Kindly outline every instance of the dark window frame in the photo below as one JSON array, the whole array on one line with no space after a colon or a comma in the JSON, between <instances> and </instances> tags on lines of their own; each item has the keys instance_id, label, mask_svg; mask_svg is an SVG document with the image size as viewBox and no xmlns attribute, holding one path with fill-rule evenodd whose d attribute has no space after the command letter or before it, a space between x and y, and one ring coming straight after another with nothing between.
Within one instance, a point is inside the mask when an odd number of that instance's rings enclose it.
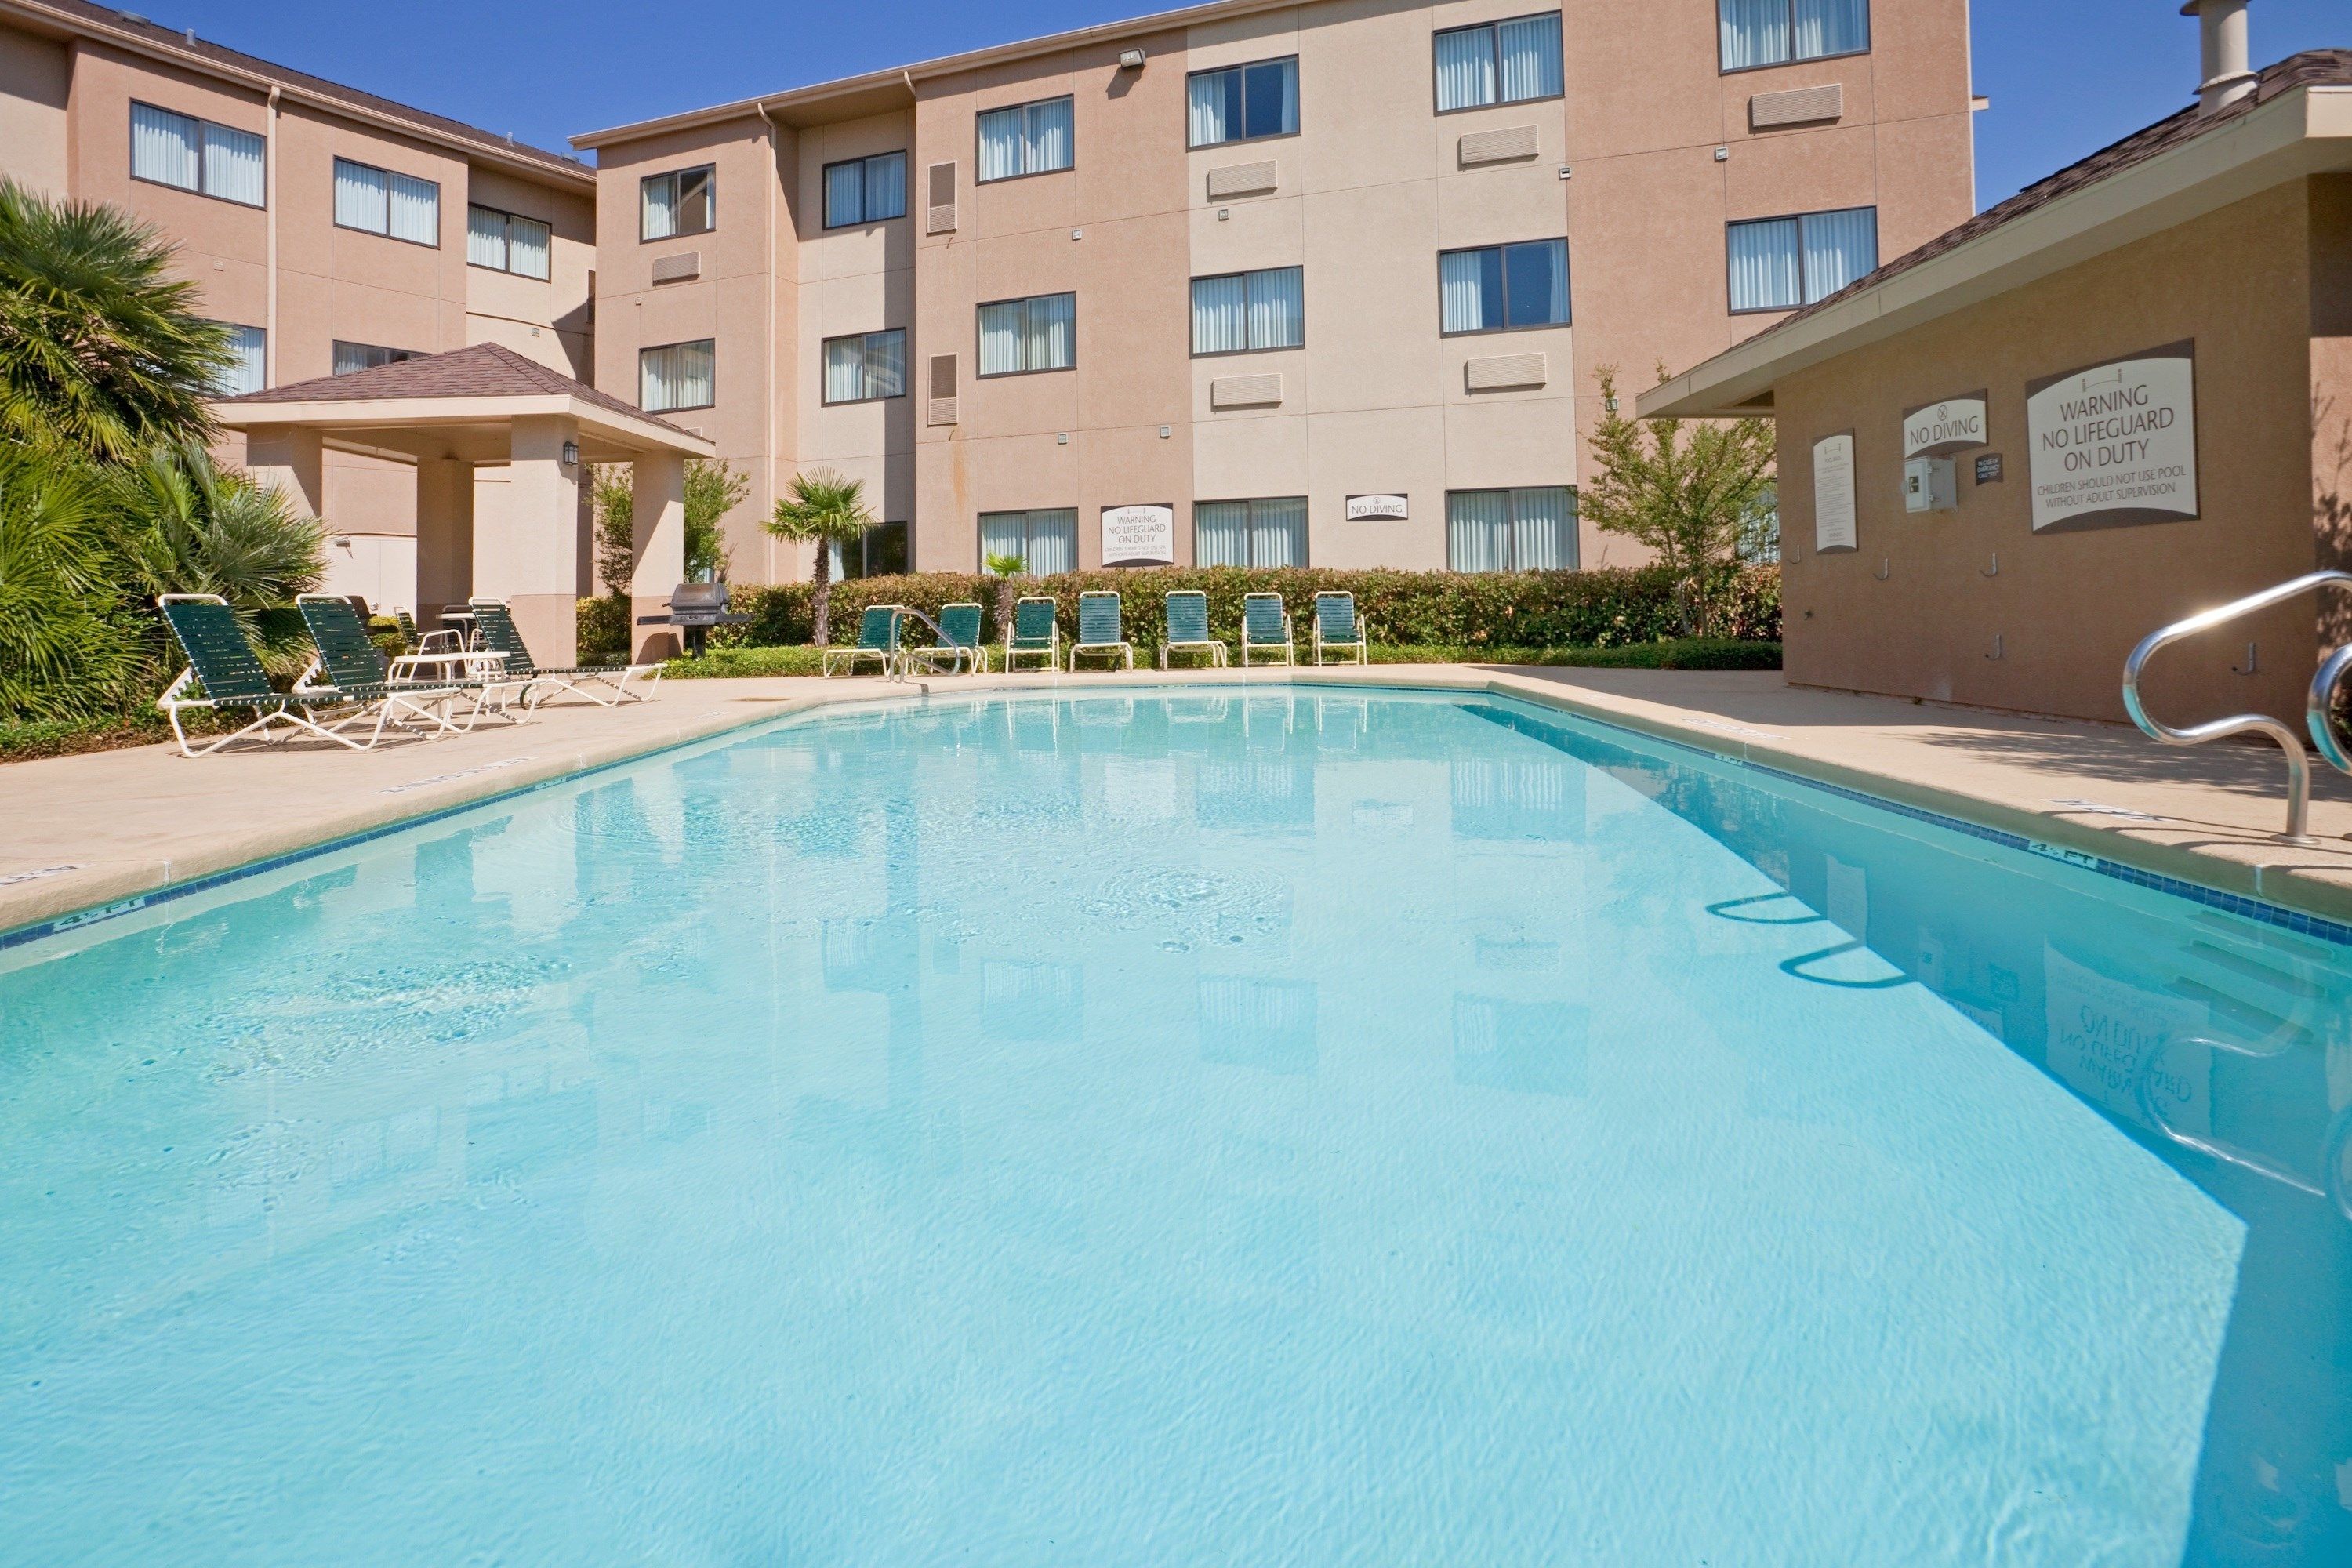
<instances>
[{"instance_id":1,"label":"dark window frame","mask_svg":"<svg viewBox=\"0 0 2352 1568\"><path fill-rule=\"evenodd\" d=\"M973 362L975 381L1004 379L1019 376L1068 373L1077 368L1076 289L1055 290L1046 295L1020 296L981 301L975 307L975 331ZM1064 365L991 372L981 369L982 359L980 352L982 330L980 323L980 313L994 305L1026 304L1034 300L1059 298L1066 295L1072 300L1070 363Z\"/></svg>"},{"instance_id":2,"label":"dark window frame","mask_svg":"<svg viewBox=\"0 0 2352 1568\"><path fill-rule=\"evenodd\" d=\"M715 162L685 166L639 177L640 245L689 237L715 232L717 225ZM674 229L670 234L653 236L646 233L646 186L657 180L674 180L698 173L707 175L706 214L708 220L704 227L694 229ZM677 197L673 195L672 211L676 212Z\"/></svg>"},{"instance_id":3,"label":"dark window frame","mask_svg":"<svg viewBox=\"0 0 2352 1568\"><path fill-rule=\"evenodd\" d=\"M1448 489L1442 493L1444 510L1441 519L1447 531L1448 573L1465 575L1484 575L1491 573L1454 566L1452 560L1451 504L1455 496L1500 494L1508 498L1513 563L1491 570L1495 573L1542 570L1581 570L1580 531L1580 487L1573 482L1534 485L1486 485ZM1568 497L1569 545L1577 561L1573 566L1557 569L1525 567L1517 565L1519 521L1517 499L1520 494L1540 490L1562 490Z\"/></svg>"},{"instance_id":4,"label":"dark window frame","mask_svg":"<svg viewBox=\"0 0 2352 1568\"><path fill-rule=\"evenodd\" d=\"M838 334L820 339L820 406L847 406L874 402L884 402L908 395L908 384L910 379L904 344L906 328L877 329L868 331ZM874 339L894 333L901 337L901 389L897 393L846 398L834 398L827 395L825 384L828 368L827 353L833 343L857 341L863 345ZM861 367L861 385L866 373Z\"/></svg>"},{"instance_id":5,"label":"dark window frame","mask_svg":"<svg viewBox=\"0 0 2352 1568\"><path fill-rule=\"evenodd\" d=\"M908 150L900 149L835 161L821 165L819 196L821 209L821 230L827 232L866 226L905 217L908 211L910 169ZM865 171L877 160L896 156L901 162L901 207L899 212L877 217L866 215L869 177ZM861 216L852 220L835 222L830 208L831 174L835 169L856 163L861 167Z\"/></svg>"},{"instance_id":6,"label":"dark window frame","mask_svg":"<svg viewBox=\"0 0 2352 1568\"><path fill-rule=\"evenodd\" d=\"M1294 53L1189 71L1185 79L1185 91L1181 102L1184 123L1186 151L1192 152L1294 138L1302 134L1306 118L1303 89L1304 74L1300 67L1300 57ZM1297 129L1242 135L1208 142L1193 142L1191 138L1190 108L1192 82L1197 78L1247 71L1251 67L1286 63L1291 65ZM1246 116L1246 89L1244 78L1244 106Z\"/></svg>"},{"instance_id":7,"label":"dark window frame","mask_svg":"<svg viewBox=\"0 0 2352 1568\"><path fill-rule=\"evenodd\" d=\"M352 374L425 356L425 351L406 350L385 345L365 343L348 340L331 340L331 375ZM387 357L376 363L359 366L350 371L335 371L331 368L335 357L344 349L356 349L372 354L380 353Z\"/></svg>"},{"instance_id":8,"label":"dark window frame","mask_svg":"<svg viewBox=\"0 0 2352 1568\"><path fill-rule=\"evenodd\" d=\"M443 249L440 238L444 187L441 182L355 159L334 155L331 163L330 210L332 226L349 232L360 233L421 248ZM386 176L386 228L379 230L344 223L334 214L333 166L339 163L371 171ZM430 242L411 239L390 231L390 178L394 175L432 185L436 193L436 238Z\"/></svg>"},{"instance_id":9,"label":"dark window frame","mask_svg":"<svg viewBox=\"0 0 2352 1568\"><path fill-rule=\"evenodd\" d=\"M1486 22L1433 30L1431 37L1432 111L1437 116L1448 116L1499 108L1565 100L1565 11L1556 9L1524 14ZM1549 15L1561 18L1560 61L1561 91L1515 99L1500 98L1501 63L1499 49L1499 27L1508 23L1528 20ZM1438 107L1437 59L1436 46L1440 37L1483 29L1492 34L1498 98L1487 103L1465 105L1451 109Z\"/></svg>"},{"instance_id":10,"label":"dark window frame","mask_svg":"<svg viewBox=\"0 0 2352 1568\"><path fill-rule=\"evenodd\" d=\"M467 264L471 267L536 281L551 281L553 226L551 221L468 200L467 206L468 241ZM492 214L505 219L509 228L506 242L508 255L511 259L511 224L518 219L539 224L548 230L549 273L545 276L519 271L510 266L496 267L473 260L471 255L471 234L472 214L477 210Z\"/></svg>"},{"instance_id":11,"label":"dark window frame","mask_svg":"<svg viewBox=\"0 0 2352 1568\"><path fill-rule=\"evenodd\" d=\"M268 211L270 189L271 153L268 132L257 132L142 100L132 99L126 112L133 141L126 148L131 181L222 203L250 211ZM187 187L135 173L136 110L142 108L194 122L199 127L197 184ZM201 129L206 125L260 138L263 142L263 199L257 203L247 203L204 190L205 149Z\"/></svg>"},{"instance_id":12,"label":"dark window frame","mask_svg":"<svg viewBox=\"0 0 2352 1568\"><path fill-rule=\"evenodd\" d=\"M641 346L639 352L639 379L637 390L642 412L653 415L663 415L708 409L716 407L716 337L708 339L680 340L664 343ZM689 346L698 343L709 343L711 347L711 401L700 404L667 406L658 410L643 407L644 384L644 359L646 354Z\"/></svg>"},{"instance_id":13,"label":"dark window frame","mask_svg":"<svg viewBox=\"0 0 2352 1568\"><path fill-rule=\"evenodd\" d=\"M1864 211L1871 212L1874 258L1872 268L1858 275L1842 289L1877 269L1880 248L1876 204L1873 203L1853 206L1769 215L1725 222L1725 299L1727 313L1736 317L1789 313L1820 301L1804 298L1809 291L1805 273L1803 220L1809 217ZM1729 237L1732 229L1750 225L1792 221L1798 223L1798 265L1799 303L1784 306L1738 306L1733 300Z\"/></svg>"},{"instance_id":14,"label":"dark window frame","mask_svg":"<svg viewBox=\"0 0 2352 1568\"><path fill-rule=\"evenodd\" d=\"M998 184L1073 172L1076 168L1076 130L1075 94L1066 93L991 107L975 112L973 151L973 185ZM1069 163L1050 169L1026 170L1014 174L991 176L982 175L981 121L987 116L1013 110L1025 110L1033 106L1068 100L1072 106Z\"/></svg>"},{"instance_id":15,"label":"dark window frame","mask_svg":"<svg viewBox=\"0 0 2352 1568\"><path fill-rule=\"evenodd\" d=\"M1239 349L1204 350L1195 347L1190 352L1192 358L1224 358L1245 354L1293 352L1306 347L1306 333L1302 262L1279 266L1243 269L1239 271L1195 276L1188 280L1188 342L1192 334L1194 308L1192 288L1199 283L1232 278L1248 279L1255 276L1280 271L1296 271L1301 274L1299 326L1299 341L1295 343L1260 347L1248 345ZM1244 282L1245 323L1248 305Z\"/></svg>"},{"instance_id":16,"label":"dark window frame","mask_svg":"<svg viewBox=\"0 0 2352 1568\"><path fill-rule=\"evenodd\" d=\"M1463 338L1541 331L1557 331L1573 326L1573 275L1567 237L1558 236L1487 245L1453 247L1439 251L1438 331L1441 338ZM1444 325L1443 258L1448 256L1494 251L1499 254L1517 247L1556 244L1561 247L1562 264L1570 281L1564 292L1568 313L1559 321L1447 330ZM1508 268L1507 263L1502 268L1504 291L1503 312L1507 323L1508 319Z\"/></svg>"},{"instance_id":17,"label":"dark window frame","mask_svg":"<svg viewBox=\"0 0 2352 1568\"><path fill-rule=\"evenodd\" d=\"M1795 33L1794 0L1784 0L1789 11L1789 22L1792 53L1787 59L1746 66L1729 66L1723 62L1722 43L1721 0L1717 0L1717 37L1718 58L1718 76L1724 76L1779 68L1809 62L1861 58L1872 53L1875 37L1874 23L1871 8L1872 0L1864 0L1864 43L1860 47L1815 55L1798 55L1793 52Z\"/></svg>"},{"instance_id":18,"label":"dark window frame","mask_svg":"<svg viewBox=\"0 0 2352 1568\"><path fill-rule=\"evenodd\" d=\"M857 571L851 571L845 547L841 547L844 581L891 574L874 571L875 546L878 537L897 529L904 542L900 547L901 563L899 570L904 572L911 569L911 526L907 520L886 520L873 525L862 532L857 542L860 558Z\"/></svg>"}]
</instances>

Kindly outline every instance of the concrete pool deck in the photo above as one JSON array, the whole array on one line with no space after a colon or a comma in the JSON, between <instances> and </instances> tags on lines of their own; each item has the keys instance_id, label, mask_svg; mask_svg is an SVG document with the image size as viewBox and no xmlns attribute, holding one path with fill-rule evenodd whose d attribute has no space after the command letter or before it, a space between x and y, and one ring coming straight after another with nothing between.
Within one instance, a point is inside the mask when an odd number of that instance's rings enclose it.
<instances>
[{"instance_id":1,"label":"concrete pool deck","mask_svg":"<svg viewBox=\"0 0 2352 1568\"><path fill-rule=\"evenodd\" d=\"M151 894L209 876L765 720L844 702L1002 689L1129 688L1168 680L1225 689L1302 683L1399 685L1514 694L1747 763L1761 763L2164 875L2344 921L2352 911L2352 782L2315 766L2312 847L2279 843L2284 768L2275 748L2222 744L2185 751L2162 747L2128 728L1987 712L1786 686L1778 672L1685 672L1485 666L1381 666L1286 672L1283 669L927 678L910 682L803 678L666 680L656 701L608 710L570 700L544 707L528 725L492 725L428 742L396 741L369 753L283 744L190 760L162 745L0 765L0 933Z\"/></svg>"}]
</instances>

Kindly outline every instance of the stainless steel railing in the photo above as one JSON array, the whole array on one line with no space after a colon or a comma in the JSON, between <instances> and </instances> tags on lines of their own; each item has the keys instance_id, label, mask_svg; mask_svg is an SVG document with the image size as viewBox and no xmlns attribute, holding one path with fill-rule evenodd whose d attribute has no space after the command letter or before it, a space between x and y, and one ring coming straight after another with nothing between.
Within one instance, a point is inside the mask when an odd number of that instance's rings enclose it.
<instances>
[{"instance_id":1,"label":"stainless steel railing","mask_svg":"<svg viewBox=\"0 0 2352 1568\"><path fill-rule=\"evenodd\" d=\"M2286 723L2259 712L2233 715L2183 728L2168 725L2147 714L2138 689L2142 673L2149 659L2164 647L2329 584L2352 585L2352 572L2326 570L2305 574L2161 627L2143 638L2125 662L2122 692L2127 712L2139 729L2162 743L2185 747L2238 733L2261 733L2275 741L2284 754L2288 770L2287 816L2282 837L2292 843L2308 843L2309 760L2301 737ZM2305 725L2325 761L2350 773L2352 763L2335 734L2328 710L2334 682L2352 668L2347 649L2338 649L2315 674L2306 700Z\"/></svg>"}]
</instances>

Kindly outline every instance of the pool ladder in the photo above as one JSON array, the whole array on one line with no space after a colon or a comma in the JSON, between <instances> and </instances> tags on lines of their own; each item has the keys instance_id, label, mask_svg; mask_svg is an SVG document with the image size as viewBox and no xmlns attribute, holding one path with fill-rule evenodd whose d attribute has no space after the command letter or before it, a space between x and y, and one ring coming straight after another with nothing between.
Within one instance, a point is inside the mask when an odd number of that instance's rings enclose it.
<instances>
[{"instance_id":1,"label":"pool ladder","mask_svg":"<svg viewBox=\"0 0 2352 1568\"><path fill-rule=\"evenodd\" d=\"M2311 770L2302 737L2287 724L2263 713L2242 713L2183 728L2168 725L2147 714L2138 687L2145 666L2162 647L2313 591L2336 584L2352 586L2352 572L2324 570L2305 574L2163 626L2144 637L2126 660L2121 690L2126 710L2138 729L2164 744L2189 746L2238 733L2262 733L2275 741L2285 756L2288 773L2286 823L2280 838L2294 844L2315 844L2307 830ZM2352 775L2352 761L2329 713L2335 689L2352 668L2352 643L2337 648L2318 668L2307 689L2305 720L2310 741L2328 765Z\"/></svg>"}]
</instances>

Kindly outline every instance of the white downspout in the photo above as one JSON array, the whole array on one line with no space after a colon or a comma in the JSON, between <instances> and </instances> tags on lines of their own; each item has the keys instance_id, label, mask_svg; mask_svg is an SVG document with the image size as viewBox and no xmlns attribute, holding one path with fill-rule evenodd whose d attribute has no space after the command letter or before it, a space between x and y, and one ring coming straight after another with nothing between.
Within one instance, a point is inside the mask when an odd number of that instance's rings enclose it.
<instances>
[{"instance_id":1,"label":"white downspout","mask_svg":"<svg viewBox=\"0 0 2352 1568\"><path fill-rule=\"evenodd\" d=\"M784 174L780 163L777 124L762 100L755 106L765 126L771 158L771 174L766 200L767 263L763 291L765 388L764 400L766 496L772 507L776 498L780 434L776 388L776 318L775 291L780 282L777 275L776 190ZM777 583L775 562L776 536L764 533L765 582Z\"/></svg>"},{"instance_id":2,"label":"white downspout","mask_svg":"<svg viewBox=\"0 0 2352 1568\"><path fill-rule=\"evenodd\" d=\"M266 246L267 266L265 321L265 386L280 385L278 373L278 134L280 92L274 84L268 94L266 126Z\"/></svg>"}]
</instances>

